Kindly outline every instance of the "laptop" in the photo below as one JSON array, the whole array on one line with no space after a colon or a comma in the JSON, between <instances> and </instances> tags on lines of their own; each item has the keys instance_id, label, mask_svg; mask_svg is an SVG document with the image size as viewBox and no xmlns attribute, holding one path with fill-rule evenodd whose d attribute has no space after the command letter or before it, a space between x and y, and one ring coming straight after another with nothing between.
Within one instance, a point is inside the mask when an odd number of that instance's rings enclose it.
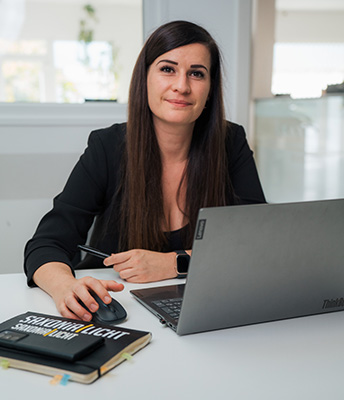
<instances>
[{"instance_id":1,"label":"laptop","mask_svg":"<svg viewBox=\"0 0 344 400\"><path fill-rule=\"evenodd\" d=\"M324 313L344 310L344 199L277 204L267 204L205 208L200 210L193 244L188 276L185 284L130 290L133 296L164 323L181 335Z\"/></svg>"}]
</instances>

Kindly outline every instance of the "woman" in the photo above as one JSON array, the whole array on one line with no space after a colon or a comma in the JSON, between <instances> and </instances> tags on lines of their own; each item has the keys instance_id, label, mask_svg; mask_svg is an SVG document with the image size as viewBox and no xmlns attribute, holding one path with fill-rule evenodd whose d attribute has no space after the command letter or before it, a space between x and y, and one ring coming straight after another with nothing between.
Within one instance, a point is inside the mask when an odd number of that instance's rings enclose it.
<instances>
[{"instance_id":1,"label":"woman","mask_svg":"<svg viewBox=\"0 0 344 400\"><path fill-rule=\"evenodd\" d=\"M73 277L78 244L85 243L89 229L96 218L90 245L112 254L103 263L89 255L77 267L90 268L112 266L122 279L132 282L145 282L162 280L176 277L176 251L185 250L190 254L198 210L203 207L265 202L251 151L248 146L243 128L225 121L222 93L220 55L217 45L207 31L197 25L183 21L176 21L161 26L149 38L142 49L133 72L129 98L128 124L116 124L109 128L92 132L87 148L74 169L62 193L55 198L53 210L43 218L33 238L28 242L25 252L25 270L30 286L38 285L52 296L60 313L66 317L90 320L92 315L79 304L80 299L92 312L98 308L89 291L94 291L106 304L111 301L108 291L123 290L123 284L88 277L80 279Z\"/></svg>"}]
</instances>

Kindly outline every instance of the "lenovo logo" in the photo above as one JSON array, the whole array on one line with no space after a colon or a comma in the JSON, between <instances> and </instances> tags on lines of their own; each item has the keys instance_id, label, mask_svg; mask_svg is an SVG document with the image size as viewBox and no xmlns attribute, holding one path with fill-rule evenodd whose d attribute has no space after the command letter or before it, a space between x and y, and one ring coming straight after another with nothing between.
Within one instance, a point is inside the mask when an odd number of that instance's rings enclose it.
<instances>
[{"instance_id":1,"label":"lenovo logo","mask_svg":"<svg viewBox=\"0 0 344 400\"><path fill-rule=\"evenodd\" d=\"M333 299L325 299L323 302L323 306L322 308L324 309L338 307L343 307L344 305L344 299L342 296L341 298Z\"/></svg>"},{"instance_id":2,"label":"lenovo logo","mask_svg":"<svg viewBox=\"0 0 344 400\"><path fill-rule=\"evenodd\" d=\"M198 225L196 233L196 235L195 239L198 240L202 240L203 238L206 223L206 219L200 219Z\"/></svg>"}]
</instances>

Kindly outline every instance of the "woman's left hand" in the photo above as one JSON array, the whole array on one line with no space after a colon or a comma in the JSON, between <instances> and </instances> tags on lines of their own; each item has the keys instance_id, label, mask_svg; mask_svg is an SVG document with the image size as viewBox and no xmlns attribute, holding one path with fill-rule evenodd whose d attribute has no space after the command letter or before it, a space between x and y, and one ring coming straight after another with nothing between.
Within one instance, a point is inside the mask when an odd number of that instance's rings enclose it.
<instances>
[{"instance_id":1,"label":"woman's left hand","mask_svg":"<svg viewBox=\"0 0 344 400\"><path fill-rule=\"evenodd\" d=\"M143 283L157 281L174 278L177 276L175 267L176 261L176 256L175 252L167 253L162 253L139 249L113 254L104 260L104 265L109 266L113 265L114 270L118 272L121 278L129 282L138 283Z\"/></svg>"}]
</instances>

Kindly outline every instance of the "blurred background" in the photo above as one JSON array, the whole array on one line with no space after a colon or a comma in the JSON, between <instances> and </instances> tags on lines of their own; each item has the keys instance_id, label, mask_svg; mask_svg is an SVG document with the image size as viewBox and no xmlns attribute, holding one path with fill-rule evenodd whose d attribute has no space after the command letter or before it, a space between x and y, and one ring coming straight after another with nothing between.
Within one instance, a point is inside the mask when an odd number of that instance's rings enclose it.
<instances>
[{"instance_id":1,"label":"blurred background","mask_svg":"<svg viewBox=\"0 0 344 400\"><path fill-rule=\"evenodd\" d=\"M201 24L215 37L223 53L226 109L227 118L245 126L268 202L291 202L344 197L344 84L344 1L340 0L154 0L12 0L0 0L0 273L22 272L23 246L33 233L42 215L51 208L53 197L60 192L73 166L85 148L90 131L126 120L128 90L132 69L145 38L158 26L170 20L185 19Z\"/></svg>"}]
</instances>

